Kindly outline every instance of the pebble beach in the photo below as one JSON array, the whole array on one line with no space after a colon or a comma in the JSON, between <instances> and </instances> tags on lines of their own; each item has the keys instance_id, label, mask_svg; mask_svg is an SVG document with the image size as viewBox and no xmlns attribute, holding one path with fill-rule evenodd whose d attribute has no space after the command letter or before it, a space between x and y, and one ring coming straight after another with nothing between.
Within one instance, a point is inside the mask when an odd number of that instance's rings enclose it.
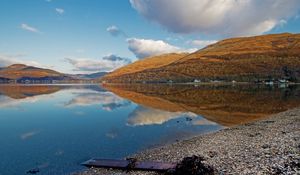
<instances>
[{"instance_id":1,"label":"pebble beach","mask_svg":"<svg viewBox=\"0 0 300 175\"><path fill-rule=\"evenodd\" d=\"M152 149L147 150L132 156L140 160L150 160L166 162L178 162L186 157L195 155L205 157L205 163L215 169L215 174L300 174L300 169L299 165L300 159L300 108L297 108L270 116L266 119L259 121L221 130L214 133L199 136L186 140ZM93 168L74 174L81 175L153 175L160 174L155 172L133 171L127 172L119 170Z\"/></svg>"}]
</instances>

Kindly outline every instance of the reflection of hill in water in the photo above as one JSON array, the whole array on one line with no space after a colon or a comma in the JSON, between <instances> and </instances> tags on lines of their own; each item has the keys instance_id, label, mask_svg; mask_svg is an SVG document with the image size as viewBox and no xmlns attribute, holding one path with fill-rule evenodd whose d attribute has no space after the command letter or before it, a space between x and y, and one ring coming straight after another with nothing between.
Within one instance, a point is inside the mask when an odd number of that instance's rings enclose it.
<instances>
[{"instance_id":1,"label":"reflection of hill in water","mask_svg":"<svg viewBox=\"0 0 300 175\"><path fill-rule=\"evenodd\" d=\"M90 89L96 91L100 91L98 92L104 91L101 87L97 86L91 86L87 85L85 86L81 86L59 85L4 85L0 86L0 95L4 95L14 99L20 99L28 97L32 97L34 96L46 94L51 94L64 89Z\"/></svg>"},{"instance_id":2,"label":"reflection of hill in water","mask_svg":"<svg viewBox=\"0 0 300 175\"><path fill-rule=\"evenodd\" d=\"M293 86L281 89L262 86L239 85L234 87L230 86L211 86L205 85L196 87L185 85L178 85L174 86L166 85L154 85L132 84L124 85L105 85L105 88L120 96L142 105L158 109L174 112L192 112L203 116L207 119L225 126L231 126L256 120L263 118L269 115L290 109L299 106L300 102L300 91L299 87Z\"/></svg>"},{"instance_id":3,"label":"reflection of hill in water","mask_svg":"<svg viewBox=\"0 0 300 175\"><path fill-rule=\"evenodd\" d=\"M59 91L61 88L58 86L36 86L21 86L17 85L15 86L7 85L3 85L5 86L0 86L0 94L11 97L11 98L16 99L20 99L28 97L37 96L35 95L50 94Z\"/></svg>"}]
</instances>

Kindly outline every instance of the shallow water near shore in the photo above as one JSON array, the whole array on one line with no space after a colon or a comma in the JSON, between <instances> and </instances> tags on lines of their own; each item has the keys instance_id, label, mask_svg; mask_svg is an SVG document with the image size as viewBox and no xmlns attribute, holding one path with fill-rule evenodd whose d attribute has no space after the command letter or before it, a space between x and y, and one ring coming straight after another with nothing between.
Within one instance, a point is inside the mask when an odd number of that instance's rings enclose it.
<instances>
[{"instance_id":1,"label":"shallow water near shore","mask_svg":"<svg viewBox=\"0 0 300 175\"><path fill-rule=\"evenodd\" d=\"M83 169L80 163L88 159L96 157L105 158L122 158L151 147L219 130L225 127L229 127L261 119L275 113L296 107L300 104L300 90L298 86L286 86L282 87L249 85L237 86L204 86L182 85L178 86L164 85L122 85L101 87L97 85L32 85L24 86L0 85L0 92L0 175L13 174L24 174L31 169L39 169L38 174L66 174Z\"/></svg>"}]
</instances>

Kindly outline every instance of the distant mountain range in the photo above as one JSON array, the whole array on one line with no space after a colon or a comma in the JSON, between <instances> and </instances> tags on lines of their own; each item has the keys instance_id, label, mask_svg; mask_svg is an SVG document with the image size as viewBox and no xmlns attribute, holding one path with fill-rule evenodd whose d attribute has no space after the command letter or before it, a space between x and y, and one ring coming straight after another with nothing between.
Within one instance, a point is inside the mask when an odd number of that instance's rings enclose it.
<instances>
[{"instance_id":1,"label":"distant mountain range","mask_svg":"<svg viewBox=\"0 0 300 175\"><path fill-rule=\"evenodd\" d=\"M98 79L102 77L108 73L106 72L96 72L98 73L86 74L80 74L72 75L70 76L75 76L76 78L87 79Z\"/></svg>"},{"instance_id":2,"label":"distant mountain range","mask_svg":"<svg viewBox=\"0 0 300 175\"><path fill-rule=\"evenodd\" d=\"M143 59L118 69L102 77L102 81L108 83L157 83L176 82L180 83L185 82L196 82L239 81L241 82L284 81L300 82L300 34L281 33L283 34L274 34L250 37L244 37L228 39L223 40L190 54L167 54Z\"/></svg>"},{"instance_id":3,"label":"distant mountain range","mask_svg":"<svg viewBox=\"0 0 300 175\"><path fill-rule=\"evenodd\" d=\"M6 67L0 68L0 83L33 83L77 83L84 82L99 81L99 77L100 78L106 74L106 72L102 72L90 74L80 74L76 75L68 74L61 73L50 69L36 68L38 67L29 66L22 64L16 64Z\"/></svg>"}]
</instances>

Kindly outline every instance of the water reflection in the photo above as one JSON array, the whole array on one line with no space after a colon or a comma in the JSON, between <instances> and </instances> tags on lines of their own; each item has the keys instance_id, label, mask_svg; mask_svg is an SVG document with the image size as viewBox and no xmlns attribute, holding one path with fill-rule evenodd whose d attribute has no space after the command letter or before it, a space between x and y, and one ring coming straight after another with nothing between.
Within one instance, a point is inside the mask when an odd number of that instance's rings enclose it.
<instances>
[{"instance_id":1,"label":"water reflection","mask_svg":"<svg viewBox=\"0 0 300 175\"><path fill-rule=\"evenodd\" d=\"M6 107L15 108L19 108L20 103L21 104L30 103L35 103L39 101L44 99L48 99L51 97L50 94L54 93L60 90L61 90L62 87L54 86L21 86L5 85L1 85L0 88L0 108L8 108Z\"/></svg>"},{"instance_id":2,"label":"water reflection","mask_svg":"<svg viewBox=\"0 0 300 175\"><path fill-rule=\"evenodd\" d=\"M45 85L33 86L27 85L29 86L23 85L0 85L0 95L4 95L13 99L21 99L25 98L32 97L45 94L51 94L56 92L64 88L68 88L65 86L51 86Z\"/></svg>"},{"instance_id":3,"label":"water reflection","mask_svg":"<svg viewBox=\"0 0 300 175\"><path fill-rule=\"evenodd\" d=\"M134 111L130 113L128 117L127 124L131 126L141 126L145 125L162 124L170 120L185 117L190 117L194 118L198 116L192 113L171 112L165 111L159 109L155 109L147 107L142 106L138 106Z\"/></svg>"},{"instance_id":4,"label":"water reflection","mask_svg":"<svg viewBox=\"0 0 300 175\"><path fill-rule=\"evenodd\" d=\"M68 107L84 106L97 105L101 105L104 110L110 111L123 107L130 105L130 102L121 98L110 92L99 91L89 90L85 89L85 90L74 92L73 93L74 97L68 102L63 106Z\"/></svg>"},{"instance_id":5,"label":"water reflection","mask_svg":"<svg viewBox=\"0 0 300 175\"><path fill-rule=\"evenodd\" d=\"M293 86L282 88L254 85L238 85L234 86L226 85L213 86L209 85L203 85L195 87L190 85L149 85L137 84L135 85L105 85L105 88L124 98L128 99L136 103L153 108L152 110L142 108L133 113L129 120L129 124L137 125L147 123L162 123L165 119L177 117L176 112L191 112L205 117L206 119L224 126L232 126L253 121L258 120L272 114L280 112L299 106L300 102L300 92L299 87ZM159 110L165 112L158 112ZM175 112L175 113L167 113L169 112Z\"/></svg>"},{"instance_id":6,"label":"water reflection","mask_svg":"<svg viewBox=\"0 0 300 175\"><path fill-rule=\"evenodd\" d=\"M130 85L105 85L105 89L98 86L81 86L53 85L49 86L45 85L33 86L18 86L4 85L0 86L0 108L14 107L18 108L19 104L26 103L34 103L51 98L51 94L55 93L62 90L71 90L73 96L69 101L65 102L63 106L69 108L83 107L94 105L100 105L103 110L112 111L124 107L130 106L131 101L141 105L136 107L128 116L127 125L132 126L139 126L157 124L162 124L170 120L178 118L187 117L195 118L198 115L204 116L209 121L225 126L233 126L238 124L245 123L260 119L272 114L296 107L300 104L300 91L298 86L273 87L253 85L217 86L204 85L200 86L182 85L173 86L167 85L153 85L134 84ZM85 115L84 111L75 111L75 115Z\"/></svg>"},{"instance_id":7,"label":"water reflection","mask_svg":"<svg viewBox=\"0 0 300 175\"><path fill-rule=\"evenodd\" d=\"M282 88L259 86L197 86L141 85L122 85L101 87L96 85L79 85L75 86L61 85L16 86L8 85L0 85L0 92L0 174L25 174L29 169L40 168L40 174L65 174L82 169L79 163L93 157L114 158L122 158L152 146L218 130L226 126L232 126L260 119L272 114L296 107L300 104L299 88L295 86Z\"/></svg>"},{"instance_id":8,"label":"water reflection","mask_svg":"<svg viewBox=\"0 0 300 175\"><path fill-rule=\"evenodd\" d=\"M22 140L26 140L34 136L40 132L38 131L31 131L23 133L22 133L20 137Z\"/></svg>"},{"instance_id":9,"label":"water reflection","mask_svg":"<svg viewBox=\"0 0 300 175\"><path fill-rule=\"evenodd\" d=\"M103 110L111 111L123 107L130 105L130 101L122 99L111 92L106 91L108 90L103 89L99 86L83 85L79 86L63 85L0 85L0 107L4 108L7 107L16 107L22 103L35 103L41 100L51 98L51 94L53 94L62 90L67 91L72 91L73 98L67 102L65 102L64 107L88 106L95 105L101 105ZM83 115L82 111L77 111L76 114Z\"/></svg>"}]
</instances>

